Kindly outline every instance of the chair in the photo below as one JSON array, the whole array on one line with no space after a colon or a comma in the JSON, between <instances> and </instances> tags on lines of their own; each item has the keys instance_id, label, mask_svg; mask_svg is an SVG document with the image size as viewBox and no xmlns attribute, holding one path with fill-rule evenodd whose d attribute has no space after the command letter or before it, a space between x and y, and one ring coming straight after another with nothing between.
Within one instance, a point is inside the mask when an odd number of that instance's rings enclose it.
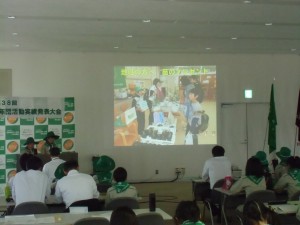
<instances>
[{"instance_id":1,"label":"chair","mask_svg":"<svg viewBox=\"0 0 300 225\"><path fill-rule=\"evenodd\" d=\"M80 206L87 206L89 212L94 211L102 211L104 208L104 201L102 201L98 199L86 199L88 200L83 200L77 201L72 203L69 207ZM69 211L69 208L68 209L65 211Z\"/></svg>"},{"instance_id":2,"label":"chair","mask_svg":"<svg viewBox=\"0 0 300 225\"><path fill-rule=\"evenodd\" d=\"M91 217L89 218L85 218L77 220L74 224L75 225L108 225L110 224L109 220L105 219L107 218L95 217Z\"/></svg>"},{"instance_id":3,"label":"chair","mask_svg":"<svg viewBox=\"0 0 300 225\"><path fill-rule=\"evenodd\" d=\"M49 212L48 208L46 204L41 202L24 202L18 205L17 205L13 211L12 215L20 215L37 214L42 214L49 213Z\"/></svg>"},{"instance_id":4,"label":"chair","mask_svg":"<svg viewBox=\"0 0 300 225\"><path fill-rule=\"evenodd\" d=\"M137 199L129 197L121 197L113 199L108 203L107 204L105 208L107 210L113 210L119 207L126 206L132 209L137 209L139 208L139 204L137 200Z\"/></svg>"},{"instance_id":5,"label":"chair","mask_svg":"<svg viewBox=\"0 0 300 225\"><path fill-rule=\"evenodd\" d=\"M205 206L207 206L209 210L210 214L211 222L212 225L214 225L213 213L212 206L214 204L217 202L218 202L218 198L220 197L219 193L215 192L217 191L212 190L211 192L211 196L204 199L204 203L203 214L204 217L205 213ZM213 189L216 188L222 187L223 183L224 183L224 179L220 179L214 184ZM218 203L217 205L219 205Z\"/></svg>"},{"instance_id":6,"label":"chair","mask_svg":"<svg viewBox=\"0 0 300 225\"><path fill-rule=\"evenodd\" d=\"M300 190L298 191L291 196L290 200L293 201L298 201L300 198Z\"/></svg>"},{"instance_id":7,"label":"chair","mask_svg":"<svg viewBox=\"0 0 300 225\"><path fill-rule=\"evenodd\" d=\"M274 191L270 190L258 190L260 191L255 191L249 194L247 197L245 202L250 201L254 201L262 203L274 201L276 201L276 195ZM245 205L239 205L235 211L237 219L241 225L243 225L243 214L242 216L243 210L243 206Z\"/></svg>"},{"instance_id":8,"label":"chair","mask_svg":"<svg viewBox=\"0 0 300 225\"><path fill-rule=\"evenodd\" d=\"M165 223L163 217L158 213L154 212L150 212L148 213L144 213L137 215L137 218L139 225L164 225Z\"/></svg>"}]
</instances>

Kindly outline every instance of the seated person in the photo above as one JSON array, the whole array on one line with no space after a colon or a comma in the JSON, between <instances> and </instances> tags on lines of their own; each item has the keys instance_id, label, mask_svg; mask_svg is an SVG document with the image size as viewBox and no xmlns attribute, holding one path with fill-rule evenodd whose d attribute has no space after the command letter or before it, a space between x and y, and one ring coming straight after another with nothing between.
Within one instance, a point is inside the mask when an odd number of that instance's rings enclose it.
<instances>
[{"instance_id":1,"label":"seated person","mask_svg":"<svg viewBox=\"0 0 300 225\"><path fill-rule=\"evenodd\" d=\"M125 207L120 207L114 210L111 215L110 221L110 225L137 225L139 224L135 213L134 212L131 208L124 206Z\"/></svg>"},{"instance_id":2,"label":"seated person","mask_svg":"<svg viewBox=\"0 0 300 225\"><path fill-rule=\"evenodd\" d=\"M245 176L236 181L230 188L230 192L234 193L238 193L242 191L246 191L246 197L251 193L255 191L262 190L266 190L266 184L264 176L264 172L263 167L259 159L255 157L252 157L248 159L246 166Z\"/></svg>"},{"instance_id":3,"label":"seated person","mask_svg":"<svg viewBox=\"0 0 300 225\"><path fill-rule=\"evenodd\" d=\"M227 176L231 176L232 174L231 167L231 163L228 158L224 155L225 151L223 147L221 146L214 146L212 150L212 152L213 158L206 160L202 173L202 179L210 182L210 187L212 190L214 185L218 180L223 179Z\"/></svg>"},{"instance_id":4,"label":"seated person","mask_svg":"<svg viewBox=\"0 0 300 225\"><path fill-rule=\"evenodd\" d=\"M288 171L287 164L287 160L290 156L291 158L291 151L290 149L286 147L282 147L279 152L276 152L277 157L281 160L280 161L278 165L276 167L274 172L275 178L275 182L277 182L284 173L285 175Z\"/></svg>"},{"instance_id":5,"label":"seated person","mask_svg":"<svg viewBox=\"0 0 300 225\"><path fill-rule=\"evenodd\" d=\"M176 209L174 219L175 225L204 225L204 223L199 220L200 216L200 210L195 201L181 201L178 205Z\"/></svg>"},{"instance_id":6,"label":"seated person","mask_svg":"<svg viewBox=\"0 0 300 225\"><path fill-rule=\"evenodd\" d=\"M45 164L43 168L43 172L46 174L49 179L49 182L51 185L52 188L54 186L56 182L55 173L56 170L59 165L65 162L65 161L59 158L60 153L60 149L56 147L54 147L49 150L51 158L51 161Z\"/></svg>"},{"instance_id":7,"label":"seated person","mask_svg":"<svg viewBox=\"0 0 300 225\"><path fill-rule=\"evenodd\" d=\"M57 181L55 189L55 195L59 202L63 201L67 208L73 203L77 201L91 199L99 197L99 192L97 191L97 187L95 182L91 175L77 172L79 167L77 160L71 160L64 163L64 173L67 175Z\"/></svg>"},{"instance_id":8,"label":"seated person","mask_svg":"<svg viewBox=\"0 0 300 225\"><path fill-rule=\"evenodd\" d=\"M16 206L21 203L31 201L45 202L45 197L50 195L50 187L48 182L49 180L47 176L41 171L43 166L42 160L36 156L32 156L27 160L26 167L27 171L22 171L17 173L13 181L12 190L12 196L16 204Z\"/></svg>"},{"instance_id":9,"label":"seated person","mask_svg":"<svg viewBox=\"0 0 300 225\"><path fill-rule=\"evenodd\" d=\"M113 176L113 177L116 183L111 187L107 190L106 198L105 203L106 204L112 200L113 199L120 197L130 197L138 199L137 198L137 191L135 187L126 182L127 178L127 172L123 167L119 167L114 171Z\"/></svg>"},{"instance_id":10,"label":"seated person","mask_svg":"<svg viewBox=\"0 0 300 225\"><path fill-rule=\"evenodd\" d=\"M269 162L268 162L266 153L263 151L258 151L255 155L254 157L258 158L260 161L263 167L265 180L266 182L266 187L268 190L272 190L273 188L273 183L272 176L270 172L269 166Z\"/></svg>"},{"instance_id":11,"label":"seated person","mask_svg":"<svg viewBox=\"0 0 300 225\"><path fill-rule=\"evenodd\" d=\"M300 191L300 168L299 161L300 161L299 157L294 157L292 156L287 159L287 163L288 173L282 175L280 179L278 181L274 186L274 191L278 193L281 193L286 190L288 194L288 198L291 199L292 196L298 191Z\"/></svg>"},{"instance_id":12,"label":"seated person","mask_svg":"<svg viewBox=\"0 0 300 225\"><path fill-rule=\"evenodd\" d=\"M276 219L276 214L266 207L264 204L256 202L257 201L247 201L243 208L243 216L247 225L266 225L268 224L277 225L281 224L278 222L280 221L277 217Z\"/></svg>"}]
</instances>

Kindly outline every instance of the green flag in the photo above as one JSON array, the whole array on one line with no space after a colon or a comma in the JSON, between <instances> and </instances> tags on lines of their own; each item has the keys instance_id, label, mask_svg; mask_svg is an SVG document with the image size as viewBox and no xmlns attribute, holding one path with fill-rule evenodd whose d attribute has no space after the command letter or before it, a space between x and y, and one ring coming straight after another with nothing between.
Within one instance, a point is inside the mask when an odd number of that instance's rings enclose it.
<instances>
[{"instance_id":1,"label":"green flag","mask_svg":"<svg viewBox=\"0 0 300 225\"><path fill-rule=\"evenodd\" d=\"M270 102L270 106L268 118L269 124L268 138L269 152L270 153L276 150L276 128L277 122L275 105L274 94L274 88L272 83L271 91Z\"/></svg>"}]
</instances>

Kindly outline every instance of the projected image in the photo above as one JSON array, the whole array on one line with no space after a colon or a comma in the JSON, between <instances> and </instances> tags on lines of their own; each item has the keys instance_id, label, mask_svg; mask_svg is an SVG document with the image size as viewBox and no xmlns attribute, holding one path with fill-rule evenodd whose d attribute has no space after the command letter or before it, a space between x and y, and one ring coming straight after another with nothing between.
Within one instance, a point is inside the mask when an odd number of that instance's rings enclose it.
<instances>
[{"instance_id":1,"label":"projected image","mask_svg":"<svg viewBox=\"0 0 300 225\"><path fill-rule=\"evenodd\" d=\"M189 145L216 144L217 140L216 111L216 66L118 66L114 68L114 146L153 145Z\"/></svg>"}]
</instances>

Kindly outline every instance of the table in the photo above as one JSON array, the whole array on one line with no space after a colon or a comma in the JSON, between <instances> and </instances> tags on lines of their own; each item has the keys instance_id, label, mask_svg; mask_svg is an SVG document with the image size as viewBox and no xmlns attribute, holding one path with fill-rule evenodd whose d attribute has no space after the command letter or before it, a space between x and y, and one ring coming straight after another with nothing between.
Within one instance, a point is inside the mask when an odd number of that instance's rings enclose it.
<instances>
[{"instance_id":1,"label":"table","mask_svg":"<svg viewBox=\"0 0 300 225\"><path fill-rule=\"evenodd\" d=\"M200 178L198 179L192 179L192 190L194 198L194 200L199 201L203 201L206 196L207 198L208 193L210 190L210 183L207 181Z\"/></svg>"},{"instance_id":2,"label":"table","mask_svg":"<svg viewBox=\"0 0 300 225\"><path fill-rule=\"evenodd\" d=\"M4 225L19 224L38 224L49 225L53 224L66 225L70 225L74 224L77 220L88 217L103 217L109 220L112 213L112 211L97 211L99 212L77 213L58 213L44 214L40 214L24 216L8 216L4 218L0 218L0 224ZM160 214L162 216L164 220L171 220L174 218L159 208L158 209L157 207L155 212ZM133 211L138 215L144 213L148 213L150 209L134 209Z\"/></svg>"}]
</instances>

